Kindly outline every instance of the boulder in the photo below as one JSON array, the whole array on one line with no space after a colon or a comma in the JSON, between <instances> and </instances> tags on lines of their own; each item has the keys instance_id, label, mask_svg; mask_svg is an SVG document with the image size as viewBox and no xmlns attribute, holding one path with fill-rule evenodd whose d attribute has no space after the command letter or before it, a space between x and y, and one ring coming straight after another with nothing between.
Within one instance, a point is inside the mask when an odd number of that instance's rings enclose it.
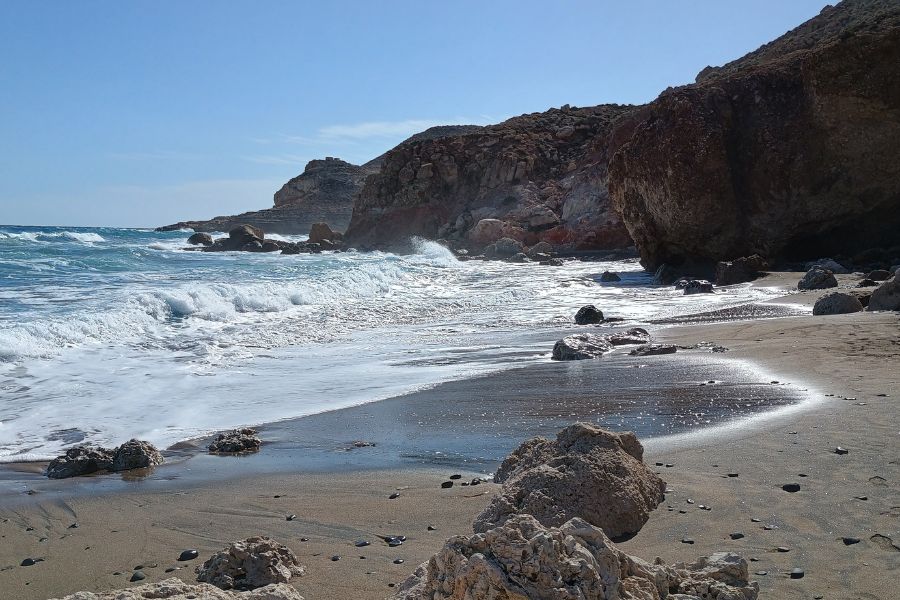
<instances>
[{"instance_id":1,"label":"boulder","mask_svg":"<svg viewBox=\"0 0 900 600\"><path fill-rule=\"evenodd\" d=\"M644 328L634 327L625 331L605 335L606 338L613 346L637 344L647 344L650 340L650 335Z\"/></svg>"},{"instance_id":2,"label":"boulder","mask_svg":"<svg viewBox=\"0 0 900 600\"><path fill-rule=\"evenodd\" d=\"M530 258L535 259L542 254L541 258L550 258L554 251L554 246L545 241L541 241L530 248L527 253Z\"/></svg>"},{"instance_id":3,"label":"boulder","mask_svg":"<svg viewBox=\"0 0 900 600\"><path fill-rule=\"evenodd\" d=\"M838 283L832 272L818 267L813 267L805 275L798 284L798 290L828 289L827 288L837 287Z\"/></svg>"},{"instance_id":4,"label":"boulder","mask_svg":"<svg viewBox=\"0 0 900 600\"><path fill-rule=\"evenodd\" d=\"M457 536L449 539L441 551L419 566L413 575L400 585L393 600L689 600L703 598L722 600L757 600L758 584L749 582L747 561L734 553L717 553L689 565L679 564L667 566L659 558L652 564L621 551L601 529L579 518L572 519L556 527L545 526L529 515L516 515L500 526L472 536Z\"/></svg>"},{"instance_id":5,"label":"boulder","mask_svg":"<svg viewBox=\"0 0 900 600\"><path fill-rule=\"evenodd\" d=\"M813 308L813 315L830 315L860 312L864 308L859 299L854 295L838 292L833 292L818 299Z\"/></svg>"},{"instance_id":6,"label":"boulder","mask_svg":"<svg viewBox=\"0 0 900 600\"><path fill-rule=\"evenodd\" d=\"M251 428L233 429L232 430L218 434L208 446L208 452L216 454L230 454L256 452L260 450L261 442L257 430Z\"/></svg>"},{"instance_id":7,"label":"boulder","mask_svg":"<svg viewBox=\"0 0 900 600\"><path fill-rule=\"evenodd\" d=\"M58 479L86 475L111 468L116 450L88 445L67 449L64 454L50 461L46 474L49 478Z\"/></svg>"},{"instance_id":8,"label":"boulder","mask_svg":"<svg viewBox=\"0 0 900 600\"><path fill-rule=\"evenodd\" d=\"M114 471L121 471L135 469L146 468L159 465L163 463L164 459L160 452L151 444L148 442L135 439L131 439L120 446L116 449L111 468Z\"/></svg>"},{"instance_id":9,"label":"boulder","mask_svg":"<svg viewBox=\"0 0 900 600\"><path fill-rule=\"evenodd\" d=\"M646 344L629 352L629 355L636 356L645 356L656 355L671 354L676 352L678 348L674 345L666 344Z\"/></svg>"},{"instance_id":10,"label":"boulder","mask_svg":"<svg viewBox=\"0 0 900 600\"><path fill-rule=\"evenodd\" d=\"M681 277L681 272L677 269L667 264L661 264L656 270L654 274L653 280L656 285L671 285Z\"/></svg>"},{"instance_id":11,"label":"boulder","mask_svg":"<svg viewBox=\"0 0 900 600\"><path fill-rule=\"evenodd\" d=\"M523 247L521 243L514 239L506 237L496 241L493 245L495 255L501 258L508 258L523 252Z\"/></svg>"},{"instance_id":12,"label":"boulder","mask_svg":"<svg viewBox=\"0 0 900 600\"><path fill-rule=\"evenodd\" d=\"M213 240L212 236L208 233L203 232L199 232L193 234L188 238L187 243L193 245L197 245L210 246L213 244Z\"/></svg>"},{"instance_id":13,"label":"boulder","mask_svg":"<svg viewBox=\"0 0 900 600\"><path fill-rule=\"evenodd\" d=\"M188 584L175 577L155 583L150 583L125 589L106 592L78 592L58 600L206 600L304 600L296 589L287 584L273 584L250 591L226 591L205 583L195 584Z\"/></svg>"},{"instance_id":14,"label":"boulder","mask_svg":"<svg viewBox=\"0 0 900 600\"><path fill-rule=\"evenodd\" d=\"M301 246L296 243L287 243L281 246L281 253L287 255L295 255L301 253Z\"/></svg>"},{"instance_id":15,"label":"boulder","mask_svg":"<svg viewBox=\"0 0 900 600\"><path fill-rule=\"evenodd\" d=\"M574 334L556 342L553 349L552 356L552 360L581 360L598 358L612 350L613 346L604 335L584 334Z\"/></svg>"},{"instance_id":16,"label":"boulder","mask_svg":"<svg viewBox=\"0 0 900 600\"><path fill-rule=\"evenodd\" d=\"M893 278L883 283L877 288L872 293L867 309L871 311L880 310L900 310L900 271L893 276Z\"/></svg>"},{"instance_id":17,"label":"boulder","mask_svg":"<svg viewBox=\"0 0 900 600\"><path fill-rule=\"evenodd\" d=\"M690 295L704 293L714 293L713 284L705 280L694 280L690 280L684 285L683 290L684 295Z\"/></svg>"},{"instance_id":18,"label":"boulder","mask_svg":"<svg viewBox=\"0 0 900 600\"><path fill-rule=\"evenodd\" d=\"M532 260L524 253L519 252L506 259L508 263L528 263Z\"/></svg>"},{"instance_id":19,"label":"boulder","mask_svg":"<svg viewBox=\"0 0 900 600\"><path fill-rule=\"evenodd\" d=\"M847 274L851 272L847 267L830 258L819 259L819 260L807 263L804 267L808 270L818 267L822 269L831 271L836 274Z\"/></svg>"},{"instance_id":20,"label":"boulder","mask_svg":"<svg viewBox=\"0 0 900 600\"><path fill-rule=\"evenodd\" d=\"M261 242L265 237L264 233L260 228L245 224L244 224L231 228L228 233L230 239L237 248L253 241L257 241Z\"/></svg>"},{"instance_id":21,"label":"boulder","mask_svg":"<svg viewBox=\"0 0 900 600\"><path fill-rule=\"evenodd\" d=\"M732 285L751 281L759 277L764 270L768 268L767 262L760 255L751 255L753 256L739 258L732 261L724 261L718 262L716 267L715 284L718 286Z\"/></svg>"},{"instance_id":22,"label":"boulder","mask_svg":"<svg viewBox=\"0 0 900 600\"><path fill-rule=\"evenodd\" d=\"M257 240L253 240L248 242L239 248L241 251L248 252L264 252L263 242Z\"/></svg>"},{"instance_id":23,"label":"boulder","mask_svg":"<svg viewBox=\"0 0 900 600\"><path fill-rule=\"evenodd\" d=\"M198 581L211 584L222 589L255 589L272 584L287 583L294 576L302 575L304 570L295 554L288 548L267 537L261 536L234 542L224 549L214 555L196 569Z\"/></svg>"},{"instance_id":24,"label":"boulder","mask_svg":"<svg viewBox=\"0 0 900 600\"><path fill-rule=\"evenodd\" d=\"M600 282L617 282L621 281L621 277L616 273L608 271L604 271L600 277Z\"/></svg>"},{"instance_id":25,"label":"boulder","mask_svg":"<svg viewBox=\"0 0 900 600\"><path fill-rule=\"evenodd\" d=\"M881 269L877 269L870 272L865 278L875 281L885 281L891 277L891 273L887 270Z\"/></svg>"},{"instance_id":26,"label":"boulder","mask_svg":"<svg viewBox=\"0 0 900 600\"><path fill-rule=\"evenodd\" d=\"M283 244L276 241L270 240L265 240L261 246L261 252L276 252L282 249Z\"/></svg>"},{"instance_id":27,"label":"boulder","mask_svg":"<svg viewBox=\"0 0 900 600\"><path fill-rule=\"evenodd\" d=\"M878 282L868 278L864 278L857 283L857 288L874 287L878 286Z\"/></svg>"},{"instance_id":28,"label":"boulder","mask_svg":"<svg viewBox=\"0 0 900 600\"><path fill-rule=\"evenodd\" d=\"M577 312L574 318L575 323L579 325L595 324L600 323L604 320L604 316L602 312L593 305L587 305L580 308Z\"/></svg>"},{"instance_id":29,"label":"boulder","mask_svg":"<svg viewBox=\"0 0 900 600\"><path fill-rule=\"evenodd\" d=\"M340 233L333 231L327 223L319 222L313 224L310 229L308 242L313 243L320 243L325 240L334 243L342 237Z\"/></svg>"},{"instance_id":30,"label":"boulder","mask_svg":"<svg viewBox=\"0 0 900 600\"><path fill-rule=\"evenodd\" d=\"M665 482L642 462L643 449L633 432L615 433L584 423L577 423L560 431L555 440L534 438L525 442L505 459L495 476L495 482L504 484L500 492L474 522L473 527L476 532L483 532L498 526L517 514L529 514L546 526L559 526L576 517L602 529L613 538L635 534L646 522L650 514L664 499Z\"/></svg>"}]
</instances>

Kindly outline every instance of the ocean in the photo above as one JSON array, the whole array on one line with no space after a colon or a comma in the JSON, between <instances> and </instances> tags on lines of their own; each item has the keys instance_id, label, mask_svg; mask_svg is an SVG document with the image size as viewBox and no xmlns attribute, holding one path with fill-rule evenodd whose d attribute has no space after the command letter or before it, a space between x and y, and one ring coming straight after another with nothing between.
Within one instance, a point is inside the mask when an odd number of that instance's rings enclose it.
<instances>
[{"instance_id":1,"label":"ocean","mask_svg":"<svg viewBox=\"0 0 900 600\"><path fill-rule=\"evenodd\" d=\"M636 260L568 261L562 267L456 260L450 251L433 242L420 241L414 254L330 252L314 255L185 252L188 231L158 232L141 229L0 226L0 462L49 459L70 446L88 442L112 446L135 436L161 447L226 428L274 422L354 406L427 388L437 384L549 361L553 340L562 336L580 305L595 304L609 317L621 317L626 325L729 307L777 296L779 290L743 285L718 290L716 294L686 296L669 286L655 286ZM620 283L601 283L598 278L605 269L620 273Z\"/></svg>"}]
</instances>

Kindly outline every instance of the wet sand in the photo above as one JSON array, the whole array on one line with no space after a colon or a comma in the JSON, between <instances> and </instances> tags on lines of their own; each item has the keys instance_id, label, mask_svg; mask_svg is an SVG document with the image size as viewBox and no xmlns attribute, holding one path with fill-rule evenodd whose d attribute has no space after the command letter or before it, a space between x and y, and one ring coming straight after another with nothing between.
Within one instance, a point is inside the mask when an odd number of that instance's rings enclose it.
<instances>
[{"instance_id":1,"label":"wet sand","mask_svg":"<svg viewBox=\"0 0 900 600\"><path fill-rule=\"evenodd\" d=\"M750 558L765 598L888 598L900 570L900 419L897 414L900 319L896 313L864 314L824 317L805 316L672 327L653 331L655 339L688 346L707 340L730 348L725 355L654 357L581 362L451 384L423 392L414 404L408 397L360 407L353 419L343 411L268 427L264 436L273 440L258 457L228 460L198 456L136 482L109 476L60 483L33 478L15 498L0 500L0 598L45 598L84 589L125 587L133 566L143 565L149 581L162 579L182 548L198 547L202 558L235 538L268 533L296 550L308 572L295 584L307 598L382 598L451 534L469 532L472 519L487 503L494 484L440 490L440 484L454 470L469 478L491 471L499 458L530 433L552 433L584 412L595 423L618 426L591 398L634 371L641 373L642 387L608 395L604 408L617 398L631 411L630 423L650 422L655 408L653 377L682 382L678 398L692 406L722 407L755 391L767 402L793 406L730 426L648 440L646 461L675 465L659 469L673 491L639 534L621 547L646 559L686 560L718 550L735 550ZM794 294L781 302L802 313L820 292ZM390 549L374 535L407 534L408 543ZM700 386L703 378L677 361L708 367L713 385ZM377 441L375 448L341 449L356 438ZM785 573L796 566L805 569L805 578L791 581ZM801 483L801 491L791 495L780 488L786 482ZM795 275L778 275L760 284L796 281ZM24 557L46 558L32 567L18 567ZM745 376L725 365L752 365ZM860 537L859 544L845 546L842 536ZM361 550L352 546L359 538L373 543ZM437 447L453 448L452 454L436 455ZM833 453L836 445L850 450L845 456ZM740 531L746 537L731 541L729 533ZM190 581L191 570L175 572ZM387 498L400 487L398 499Z\"/></svg>"}]
</instances>

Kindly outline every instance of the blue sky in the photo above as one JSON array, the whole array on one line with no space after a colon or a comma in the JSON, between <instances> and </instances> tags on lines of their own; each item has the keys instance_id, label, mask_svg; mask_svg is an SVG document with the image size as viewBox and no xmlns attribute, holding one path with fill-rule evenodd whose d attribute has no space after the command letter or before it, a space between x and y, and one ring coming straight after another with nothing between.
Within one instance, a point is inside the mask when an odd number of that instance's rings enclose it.
<instances>
[{"instance_id":1,"label":"blue sky","mask_svg":"<svg viewBox=\"0 0 900 600\"><path fill-rule=\"evenodd\" d=\"M815 15L828 3L820 0L748 0L739 3L716 0L545 1L456 0L452 2L260 1L57 1L5 0L0 3L0 224L148 226L269 207L273 193L311 159L329 155L363 163L418 131L435 124L496 122L514 115L566 104L641 103L654 99L666 86L690 83L701 68L733 60Z\"/></svg>"}]
</instances>

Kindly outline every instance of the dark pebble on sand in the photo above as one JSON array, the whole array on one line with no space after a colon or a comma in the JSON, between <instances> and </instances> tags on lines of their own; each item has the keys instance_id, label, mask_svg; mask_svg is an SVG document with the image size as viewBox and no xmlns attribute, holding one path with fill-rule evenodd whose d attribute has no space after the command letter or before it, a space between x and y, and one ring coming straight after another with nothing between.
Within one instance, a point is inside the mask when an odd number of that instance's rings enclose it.
<instances>
[{"instance_id":1,"label":"dark pebble on sand","mask_svg":"<svg viewBox=\"0 0 900 600\"><path fill-rule=\"evenodd\" d=\"M473 486L480 485L482 482L483 481L479 478L473 478L471 482L472 487Z\"/></svg>"},{"instance_id":2,"label":"dark pebble on sand","mask_svg":"<svg viewBox=\"0 0 900 600\"><path fill-rule=\"evenodd\" d=\"M364 547L370 545L370 542L369 542L365 540L359 540L355 542L355 546L358 547Z\"/></svg>"},{"instance_id":3,"label":"dark pebble on sand","mask_svg":"<svg viewBox=\"0 0 900 600\"><path fill-rule=\"evenodd\" d=\"M174 572L180 568L177 567L168 567L170 568L166 568L164 572L167 573L169 573Z\"/></svg>"},{"instance_id":4,"label":"dark pebble on sand","mask_svg":"<svg viewBox=\"0 0 900 600\"><path fill-rule=\"evenodd\" d=\"M187 561L192 560L197 558L199 554L197 549L186 549L181 552L178 558L179 561Z\"/></svg>"},{"instance_id":5,"label":"dark pebble on sand","mask_svg":"<svg viewBox=\"0 0 900 600\"><path fill-rule=\"evenodd\" d=\"M390 538L386 541L390 547L396 547L402 545L403 541L397 538Z\"/></svg>"},{"instance_id":6,"label":"dark pebble on sand","mask_svg":"<svg viewBox=\"0 0 900 600\"><path fill-rule=\"evenodd\" d=\"M398 558L393 561L394 564L402 564L404 563L404 559L400 559Z\"/></svg>"},{"instance_id":7,"label":"dark pebble on sand","mask_svg":"<svg viewBox=\"0 0 900 600\"><path fill-rule=\"evenodd\" d=\"M762 522L761 521L761 520L757 518L750 518L751 522L756 523Z\"/></svg>"},{"instance_id":8,"label":"dark pebble on sand","mask_svg":"<svg viewBox=\"0 0 900 600\"><path fill-rule=\"evenodd\" d=\"M131 582L135 582L140 581L146 579L146 575L141 571L135 571L132 575L130 579Z\"/></svg>"},{"instance_id":9,"label":"dark pebble on sand","mask_svg":"<svg viewBox=\"0 0 900 600\"><path fill-rule=\"evenodd\" d=\"M777 552L781 553L785 553L790 552L790 548L782 546L780 546L776 548Z\"/></svg>"},{"instance_id":10,"label":"dark pebble on sand","mask_svg":"<svg viewBox=\"0 0 900 600\"><path fill-rule=\"evenodd\" d=\"M666 466L664 467L669 468L673 468L675 465L672 463L668 463L664 465Z\"/></svg>"},{"instance_id":11,"label":"dark pebble on sand","mask_svg":"<svg viewBox=\"0 0 900 600\"><path fill-rule=\"evenodd\" d=\"M31 566L35 565L37 561L31 558L25 558L20 564L20 566Z\"/></svg>"},{"instance_id":12,"label":"dark pebble on sand","mask_svg":"<svg viewBox=\"0 0 900 600\"><path fill-rule=\"evenodd\" d=\"M45 542L49 539L46 537L42 537L37 541L41 542Z\"/></svg>"},{"instance_id":13,"label":"dark pebble on sand","mask_svg":"<svg viewBox=\"0 0 900 600\"><path fill-rule=\"evenodd\" d=\"M399 497L401 495L397 492L393 493L389 496L389 499L395 499Z\"/></svg>"},{"instance_id":14,"label":"dark pebble on sand","mask_svg":"<svg viewBox=\"0 0 900 600\"><path fill-rule=\"evenodd\" d=\"M79 527L78 523L73 523L67 528L72 529L74 529Z\"/></svg>"},{"instance_id":15,"label":"dark pebble on sand","mask_svg":"<svg viewBox=\"0 0 900 600\"><path fill-rule=\"evenodd\" d=\"M660 467L664 466L664 463L662 462L656 462L655 465Z\"/></svg>"},{"instance_id":16,"label":"dark pebble on sand","mask_svg":"<svg viewBox=\"0 0 900 600\"><path fill-rule=\"evenodd\" d=\"M782 488L785 492L794 493L800 491L801 487L799 483L789 483L783 485Z\"/></svg>"},{"instance_id":17,"label":"dark pebble on sand","mask_svg":"<svg viewBox=\"0 0 900 600\"><path fill-rule=\"evenodd\" d=\"M739 473L728 473L726 477L733 478L739 477Z\"/></svg>"},{"instance_id":18,"label":"dark pebble on sand","mask_svg":"<svg viewBox=\"0 0 900 600\"><path fill-rule=\"evenodd\" d=\"M437 529L436 527L432 525L428 525L427 528L428 531L434 531Z\"/></svg>"},{"instance_id":19,"label":"dark pebble on sand","mask_svg":"<svg viewBox=\"0 0 900 600\"><path fill-rule=\"evenodd\" d=\"M34 528L32 527L28 527L24 530L28 532L29 531L34 531Z\"/></svg>"},{"instance_id":20,"label":"dark pebble on sand","mask_svg":"<svg viewBox=\"0 0 900 600\"><path fill-rule=\"evenodd\" d=\"M770 531L775 529L775 526L771 525L767 525L763 526L763 529L767 531Z\"/></svg>"},{"instance_id":21,"label":"dark pebble on sand","mask_svg":"<svg viewBox=\"0 0 900 600\"><path fill-rule=\"evenodd\" d=\"M685 544L693 544L695 543L693 539L692 538L684 537L686 538L682 538L681 542Z\"/></svg>"},{"instance_id":22,"label":"dark pebble on sand","mask_svg":"<svg viewBox=\"0 0 900 600\"><path fill-rule=\"evenodd\" d=\"M790 578L793 579L799 579L804 577L805 573L802 569L798 568L794 568L790 573Z\"/></svg>"},{"instance_id":23,"label":"dark pebble on sand","mask_svg":"<svg viewBox=\"0 0 900 600\"><path fill-rule=\"evenodd\" d=\"M336 561L334 562L341 560L341 556L339 555L335 555L331 557L331 561Z\"/></svg>"},{"instance_id":24,"label":"dark pebble on sand","mask_svg":"<svg viewBox=\"0 0 900 600\"><path fill-rule=\"evenodd\" d=\"M763 570L761 570L755 572L755 575L760 576L764 576L768 574L768 572Z\"/></svg>"},{"instance_id":25,"label":"dark pebble on sand","mask_svg":"<svg viewBox=\"0 0 900 600\"><path fill-rule=\"evenodd\" d=\"M288 521L292 521L296 519L298 517L294 514L293 514L286 516L286 520Z\"/></svg>"},{"instance_id":26,"label":"dark pebble on sand","mask_svg":"<svg viewBox=\"0 0 900 600\"><path fill-rule=\"evenodd\" d=\"M446 481L441 483L441 488L444 489L452 488L454 484L453 481Z\"/></svg>"},{"instance_id":27,"label":"dark pebble on sand","mask_svg":"<svg viewBox=\"0 0 900 600\"><path fill-rule=\"evenodd\" d=\"M861 541L860 538L854 537L843 537L842 540L844 544L848 546L851 545L857 544Z\"/></svg>"},{"instance_id":28,"label":"dark pebble on sand","mask_svg":"<svg viewBox=\"0 0 900 600\"><path fill-rule=\"evenodd\" d=\"M869 497L865 496L858 496L854 498L861 501L867 501Z\"/></svg>"},{"instance_id":29,"label":"dark pebble on sand","mask_svg":"<svg viewBox=\"0 0 900 600\"><path fill-rule=\"evenodd\" d=\"M846 449L842 447L839 446L835 448L834 453L840 455L845 455L849 453L850 452Z\"/></svg>"},{"instance_id":30,"label":"dark pebble on sand","mask_svg":"<svg viewBox=\"0 0 900 600\"><path fill-rule=\"evenodd\" d=\"M696 502L693 499L689 498L687 498L686 501L686 503L690 504L694 504Z\"/></svg>"},{"instance_id":31,"label":"dark pebble on sand","mask_svg":"<svg viewBox=\"0 0 900 600\"><path fill-rule=\"evenodd\" d=\"M301 542L305 542L309 541L310 538L306 537L301 537L300 540Z\"/></svg>"},{"instance_id":32,"label":"dark pebble on sand","mask_svg":"<svg viewBox=\"0 0 900 600\"><path fill-rule=\"evenodd\" d=\"M741 539L745 537L745 534L741 532L732 532L729 536L732 540L736 540Z\"/></svg>"},{"instance_id":33,"label":"dark pebble on sand","mask_svg":"<svg viewBox=\"0 0 900 600\"><path fill-rule=\"evenodd\" d=\"M454 474L449 477L452 480L456 480L461 479L462 476L459 474Z\"/></svg>"}]
</instances>

